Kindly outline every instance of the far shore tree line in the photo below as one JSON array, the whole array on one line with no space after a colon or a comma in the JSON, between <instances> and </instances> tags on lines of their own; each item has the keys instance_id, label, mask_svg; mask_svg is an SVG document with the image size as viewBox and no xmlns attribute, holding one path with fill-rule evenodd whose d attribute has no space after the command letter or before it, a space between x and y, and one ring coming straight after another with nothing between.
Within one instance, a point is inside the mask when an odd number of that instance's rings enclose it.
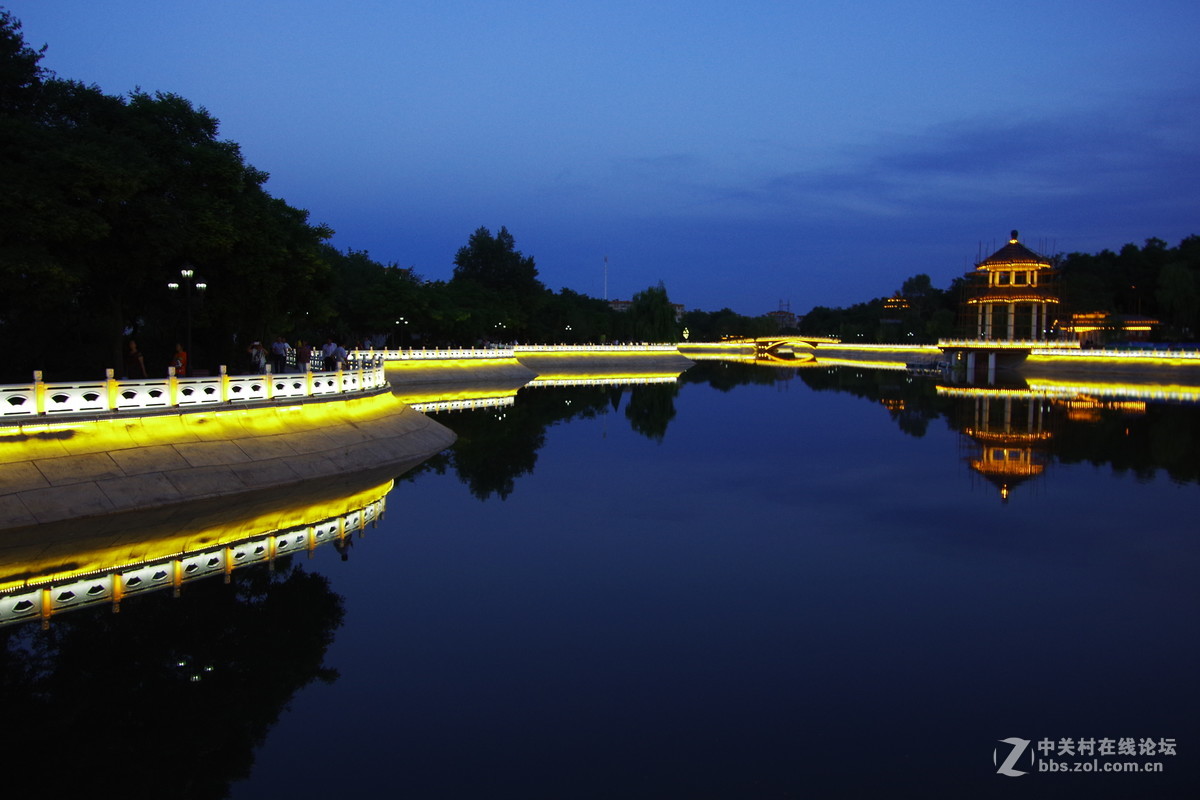
<instances>
[{"instance_id":1,"label":"far shore tree line","mask_svg":"<svg viewBox=\"0 0 1200 800\"><path fill-rule=\"evenodd\" d=\"M1192 235L1172 248L1162 239L1149 238L1142 247L1128 243L1115 253L1107 249L1097 254L1072 253L1055 255L1049 259L1057 271L1054 288L1060 300L1054 315L1062 323L1075 313L1103 313L1119 317L1143 317L1157 321L1150 338L1155 341L1195 342L1200 316L1200 236ZM974 335L975 320L963 311L973 283L967 275L955 278L947 289L935 289L929 276L921 273L904 281L892 298L877 298L842 308L815 307L800 320L799 332L810 335L836 335L846 341L874 343L926 343L953 336ZM902 300L898 308L888 306L892 299Z\"/></svg>"},{"instance_id":2,"label":"far shore tree line","mask_svg":"<svg viewBox=\"0 0 1200 800\"><path fill-rule=\"evenodd\" d=\"M521 253L508 229L477 228L455 255L450 280L426 280L412 268L377 262L365 251L332 247L332 230L264 189L268 175L246 163L237 144L218 137L218 119L176 94L135 91L123 96L106 95L99 87L59 78L39 64L45 51L28 46L15 17L0 8L0 299L0 336L11 345L0 365L0 383L26 382L37 369L50 381L102 377L104 368L120 369L128 341L136 339L150 375L164 375L176 344L192 341L192 368L246 370L251 342L268 344L278 336L319 346L328 337L348 348L361 344L378 348L468 346L501 343L678 342L686 330L692 342L775 334L781 325L773 316L748 317L731 310L691 311L678 319L662 282L635 294L627 311L614 311L607 302L566 288L554 292L541 283L533 257ZM1157 240L1093 256L1073 254L1062 259L1064 307L1157 315L1174 335L1190 334L1197 324L1200 240L1191 236L1174 249ZM899 317L880 298L837 310L818 306L800 319L798 331L860 341L930 341L956 332L962 285L936 290L926 274L906 280L899 290L909 305Z\"/></svg>"}]
</instances>

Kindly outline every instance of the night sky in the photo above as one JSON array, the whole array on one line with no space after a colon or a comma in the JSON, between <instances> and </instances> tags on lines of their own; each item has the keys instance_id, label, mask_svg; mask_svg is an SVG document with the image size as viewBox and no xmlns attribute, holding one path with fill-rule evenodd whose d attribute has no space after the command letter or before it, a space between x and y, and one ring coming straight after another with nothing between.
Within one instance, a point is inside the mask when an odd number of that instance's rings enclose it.
<instances>
[{"instance_id":1,"label":"night sky","mask_svg":"<svg viewBox=\"0 0 1200 800\"><path fill-rule=\"evenodd\" d=\"M28 44L49 46L42 66L118 95L139 88L180 94L221 119L221 136L239 143L248 162L272 175L266 189L336 230L333 244L415 269L430 280L450 277L454 254L476 227L508 227L547 285L603 296L606 255L610 298L624 298L662 279L673 301L695 308L761 314L789 301L794 312L890 295L910 276L924 271L942 288L1019 229L1026 245L1043 252L1094 252L1157 236L1171 245L1200 230L1200 4L1192 0L1041 2L644 2L531 2L227 0L0 0L22 23Z\"/></svg>"}]
</instances>

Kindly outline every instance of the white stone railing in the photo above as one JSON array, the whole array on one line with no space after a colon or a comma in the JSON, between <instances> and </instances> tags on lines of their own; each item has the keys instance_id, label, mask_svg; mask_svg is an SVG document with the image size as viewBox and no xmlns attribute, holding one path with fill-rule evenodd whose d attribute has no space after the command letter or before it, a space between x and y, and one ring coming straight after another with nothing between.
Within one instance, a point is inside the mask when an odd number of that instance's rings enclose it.
<instances>
[{"instance_id":1,"label":"white stone railing","mask_svg":"<svg viewBox=\"0 0 1200 800\"><path fill-rule=\"evenodd\" d=\"M388 386L382 360L351 360L348 368L331 371L273 374L269 371L263 375L230 376L223 365L218 376L178 378L171 368L166 379L117 380L109 369L105 380L66 383L41 381L42 372L37 371L31 384L0 386L0 423L22 423L34 419L58 418L70 415L92 415L123 414L174 409L189 410L235 404L301 400L307 398L366 393Z\"/></svg>"},{"instance_id":2,"label":"white stone railing","mask_svg":"<svg viewBox=\"0 0 1200 800\"><path fill-rule=\"evenodd\" d=\"M678 346L669 344L643 344L583 344L527 345L496 347L390 350L372 350L355 351L350 354L350 358L379 359L389 361L512 358L522 352L562 352L567 353L602 352L653 352L678 353Z\"/></svg>"},{"instance_id":3,"label":"white stone railing","mask_svg":"<svg viewBox=\"0 0 1200 800\"><path fill-rule=\"evenodd\" d=\"M514 354L512 348L473 348L465 348L390 350L375 350L353 351L350 355L350 359L378 359L386 361L466 359L477 358L481 359L502 358L511 358Z\"/></svg>"},{"instance_id":4,"label":"white stone railing","mask_svg":"<svg viewBox=\"0 0 1200 800\"><path fill-rule=\"evenodd\" d=\"M678 353L678 346L673 344L657 344L641 343L639 344L589 344L569 345L565 344L555 345L518 345L514 349L519 352L647 352Z\"/></svg>"},{"instance_id":5,"label":"white stone railing","mask_svg":"<svg viewBox=\"0 0 1200 800\"><path fill-rule=\"evenodd\" d=\"M977 338L973 339L939 339L936 345L940 348L973 348L996 349L1012 349L1031 350L1036 349L1077 350L1080 346L1079 341L1018 340L990 339Z\"/></svg>"},{"instance_id":6,"label":"white stone railing","mask_svg":"<svg viewBox=\"0 0 1200 800\"><path fill-rule=\"evenodd\" d=\"M1200 362L1200 350L1166 350L1144 349L1078 349L1064 350L1056 348L1038 348L1031 351L1031 355L1059 356L1082 359L1093 358L1124 360L1147 360L1151 359L1170 360L1190 360Z\"/></svg>"}]
</instances>

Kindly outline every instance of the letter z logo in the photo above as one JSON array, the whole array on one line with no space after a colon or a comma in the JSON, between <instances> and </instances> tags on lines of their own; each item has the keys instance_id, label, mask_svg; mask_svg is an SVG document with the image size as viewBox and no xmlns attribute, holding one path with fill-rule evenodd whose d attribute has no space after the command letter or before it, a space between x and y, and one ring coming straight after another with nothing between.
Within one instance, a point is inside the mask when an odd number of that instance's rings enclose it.
<instances>
[{"instance_id":1,"label":"letter z logo","mask_svg":"<svg viewBox=\"0 0 1200 800\"><path fill-rule=\"evenodd\" d=\"M1007 776L1014 777L1024 775L1025 771L1014 769L1014 767L1032 740L1011 737L999 741L1005 744L1011 745L1012 748L1005 760L998 766L997 773ZM995 748L993 754L993 763L996 764L998 760L998 752L999 748ZM1030 755L1031 765L1033 761L1033 754L1031 750Z\"/></svg>"}]
</instances>

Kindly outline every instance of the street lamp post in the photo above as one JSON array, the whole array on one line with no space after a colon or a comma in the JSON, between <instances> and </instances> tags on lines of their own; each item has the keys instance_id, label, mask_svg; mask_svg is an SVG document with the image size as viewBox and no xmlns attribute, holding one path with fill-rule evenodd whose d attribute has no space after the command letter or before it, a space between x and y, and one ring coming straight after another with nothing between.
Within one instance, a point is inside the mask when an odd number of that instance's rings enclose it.
<instances>
[{"instance_id":1,"label":"street lamp post","mask_svg":"<svg viewBox=\"0 0 1200 800\"><path fill-rule=\"evenodd\" d=\"M193 288L201 295L207 288L207 284L195 276L194 269L189 265L185 265L179 272L183 283L171 281L167 284L169 289L177 292L182 286L184 291L186 311L186 340L188 363L188 371L192 370L193 359L192 348L192 316L191 297Z\"/></svg>"}]
</instances>

